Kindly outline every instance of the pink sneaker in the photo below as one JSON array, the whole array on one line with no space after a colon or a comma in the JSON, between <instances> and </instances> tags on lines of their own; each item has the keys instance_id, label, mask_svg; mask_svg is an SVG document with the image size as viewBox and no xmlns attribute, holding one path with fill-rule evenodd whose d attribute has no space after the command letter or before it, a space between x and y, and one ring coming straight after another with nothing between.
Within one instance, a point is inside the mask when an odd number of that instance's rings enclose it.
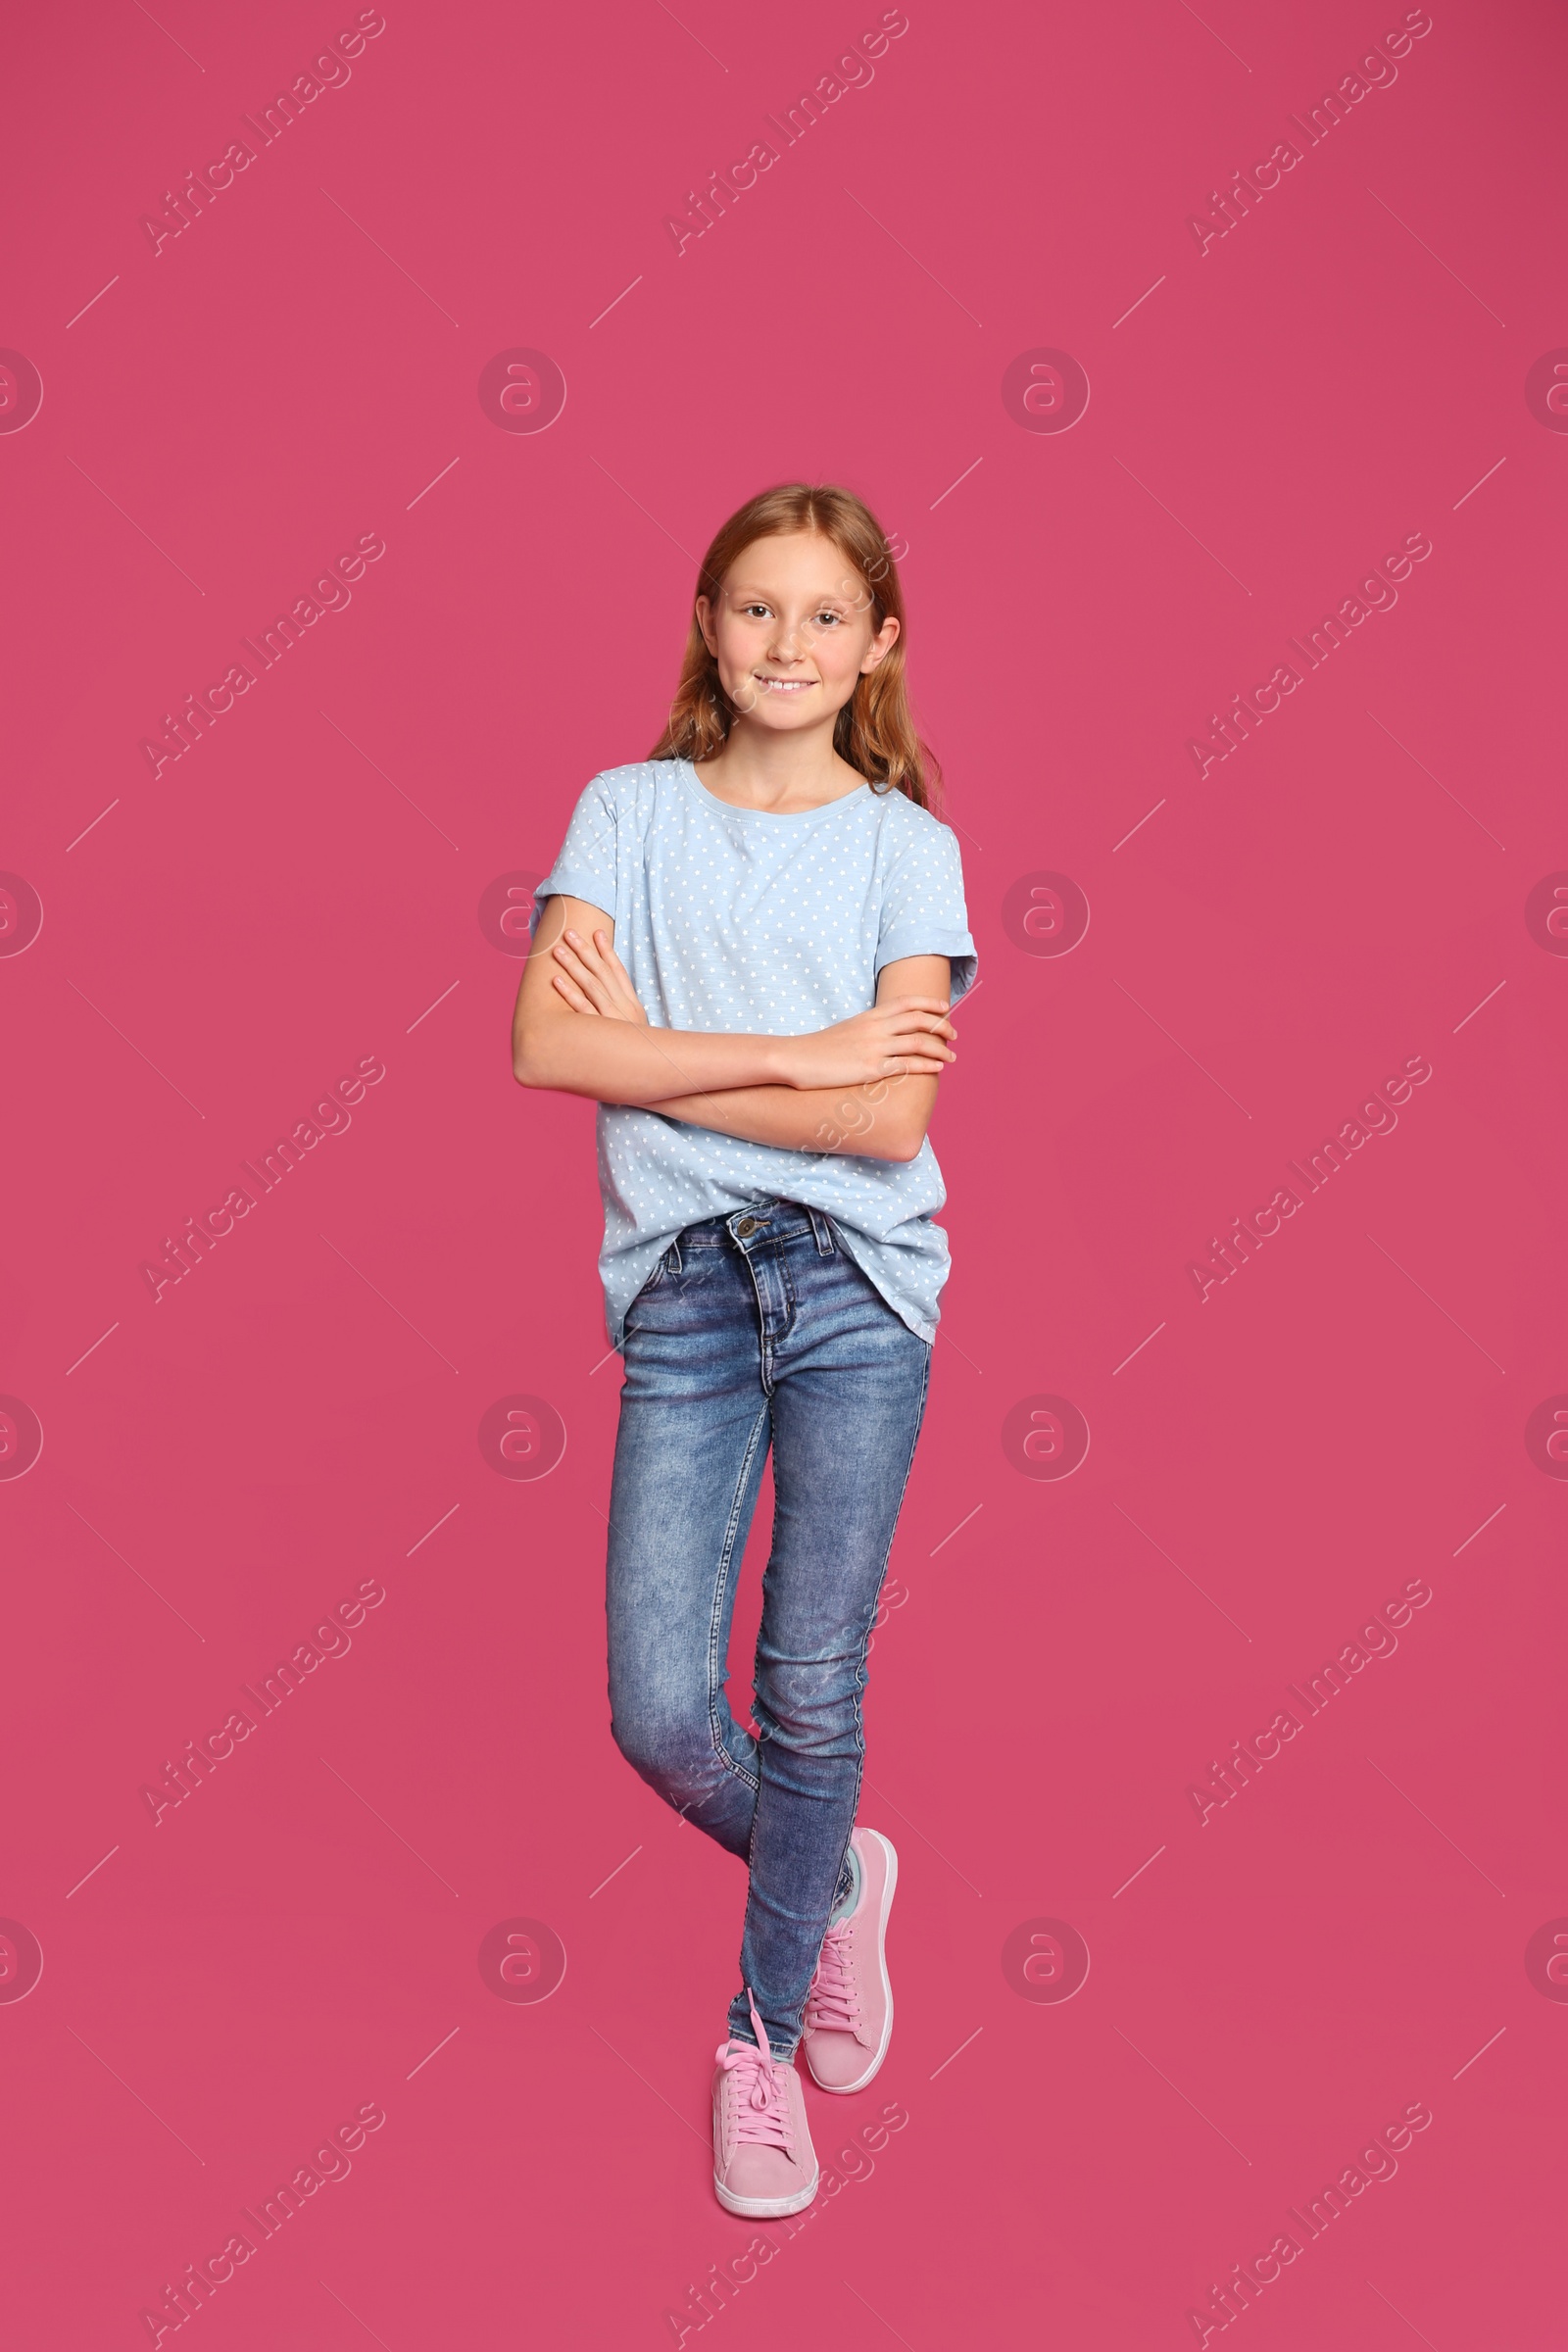
<instances>
[{"instance_id":1,"label":"pink sneaker","mask_svg":"<svg viewBox=\"0 0 1568 2352\"><path fill-rule=\"evenodd\" d=\"M803 2085L795 2066L774 2060L754 2000L750 2010L757 2045L729 2039L718 2049L712 2095L715 2195L726 2211L748 2218L774 2218L793 2214L810 2203L817 2193L819 2173L807 2119Z\"/></svg>"},{"instance_id":2,"label":"pink sneaker","mask_svg":"<svg viewBox=\"0 0 1568 2352\"><path fill-rule=\"evenodd\" d=\"M893 2020L893 2002L885 1956L886 1923L897 1882L897 1854L887 1837L858 1827L850 1839L860 1866L861 1886L855 1909L827 1930L808 1997L803 2044L812 2080L825 2090L847 2093L862 2089L881 2068L889 2042Z\"/></svg>"}]
</instances>

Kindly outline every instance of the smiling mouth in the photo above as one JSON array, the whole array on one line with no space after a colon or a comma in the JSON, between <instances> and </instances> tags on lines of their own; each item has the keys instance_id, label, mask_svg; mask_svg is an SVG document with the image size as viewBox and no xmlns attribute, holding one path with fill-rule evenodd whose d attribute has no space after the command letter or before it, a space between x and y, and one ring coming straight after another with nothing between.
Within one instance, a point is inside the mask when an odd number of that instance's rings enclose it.
<instances>
[{"instance_id":1,"label":"smiling mouth","mask_svg":"<svg viewBox=\"0 0 1568 2352\"><path fill-rule=\"evenodd\" d=\"M814 685L816 681L806 679L793 679L771 676L761 673L754 673L754 677L759 685L769 691L787 695L805 691Z\"/></svg>"}]
</instances>

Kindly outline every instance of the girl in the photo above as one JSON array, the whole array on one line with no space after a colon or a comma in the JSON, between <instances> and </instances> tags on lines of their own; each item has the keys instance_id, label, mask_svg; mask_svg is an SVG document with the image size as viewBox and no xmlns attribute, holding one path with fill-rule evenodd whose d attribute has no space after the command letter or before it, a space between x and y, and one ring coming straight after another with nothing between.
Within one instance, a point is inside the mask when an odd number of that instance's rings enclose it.
<instances>
[{"instance_id":1,"label":"girl","mask_svg":"<svg viewBox=\"0 0 1568 2352\"><path fill-rule=\"evenodd\" d=\"M893 2014L883 1944L898 1860L885 1835L857 1825L866 1647L925 1402L948 1245L932 1216L946 1197L926 1134L942 1071L956 1059L948 1006L974 979L956 837L928 811L938 770L914 733L904 687L903 600L883 535L862 502L840 488L786 485L756 496L721 527L702 564L684 668L665 731L647 762L605 771L581 795L556 865L538 888L513 1036L518 1081L597 1099L608 1338L625 1360L610 1516L608 1608L612 1736L643 1779L750 1869L740 1974L713 2081L714 2187L729 2212L767 2219L809 2204L818 2180L795 2051L825 2091L858 2091L883 2064ZM755 1670L756 1734L733 1717L723 1687L737 1571L770 1446L776 1505Z\"/></svg>"}]
</instances>

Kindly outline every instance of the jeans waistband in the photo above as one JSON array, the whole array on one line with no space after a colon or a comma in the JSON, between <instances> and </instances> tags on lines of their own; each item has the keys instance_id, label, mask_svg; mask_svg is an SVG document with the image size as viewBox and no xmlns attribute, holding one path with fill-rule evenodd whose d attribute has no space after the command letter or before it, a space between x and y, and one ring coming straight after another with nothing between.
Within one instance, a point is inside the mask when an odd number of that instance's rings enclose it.
<instances>
[{"instance_id":1,"label":"jeans waistband","mask_svg":"<svg viewBox=\"0 0 1568 2352\"><path fill-rule=\"evenodd\" d=\"M821 1211L805 1203L765 1196L737 1210L694 1223L677 1236L679 1250L735 1247L744 1253L753 1248L813 1237L820 1256L834 1255L837 1246L831 1220Z\"/></svg>"}]
</instances>

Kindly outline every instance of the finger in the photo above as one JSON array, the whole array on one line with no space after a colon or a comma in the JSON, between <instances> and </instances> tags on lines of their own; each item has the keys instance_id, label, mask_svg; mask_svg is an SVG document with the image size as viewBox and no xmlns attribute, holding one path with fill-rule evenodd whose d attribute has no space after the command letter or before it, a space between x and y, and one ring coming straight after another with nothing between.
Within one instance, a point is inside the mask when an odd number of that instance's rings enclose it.
<instances>
[{"instance_id":1,"label":"finger","mask_svg":"<svg viewBox=\"0 0 1568 2352\"><path fill-rule=\"evenodd\" d=\"M928 1033L905 1031L896 1033L888 1042L890 1050L897 1052L918 1051L930 1054L944 1054L950 1059L955 1057L955 1049L944 1040L940 1033Z\"/></svg>"},{"instance_id":2,"label":"finger","mask_svg":"<svg viewBox=\"0 0 1568 2352\"><path fill-rule=\"evenodd\" d=\"M568 931L563 936L570 943L584 969L591 974L603 976L606 967L597 937L592 940L585 940L574 932Z\"/></svg>"},{"instance_id":3,"label":"finger","mask_svg":"<svg viewBox=\"0 0 1568 2352\"><path fill-rule=\"evenodd\" d=\"M917 1029L924 1031L954 1032L948 1008L922 1008L903 1002L881 1008L895 1030Z\"/></svg>"},{"instance_id":4,"label":"finger","mask_svg":"<svg viewBox=\"0 0 1568 2352\"><path fill-rule=\"evenodd\" d=\"M574 1010L598 1016L599 1009L567 976L558 972L551 977L553 985Z\"/></svg>"},{"instance_id":5,"label":"finger","mask_svg":"<svg viewBox=\"0 0 1568 2352\"><path fill-rule=\"evenodd\" d=\"M894 1024L889 1036L900 1041L913 1040L922 1045L939 1041L956 1042L956 1031L949 1024L938 1021L929 1016L923 1016L917 1021L906 1021Z\"/></svg>"},{"instance_id":6,"label":"finger","mask_svg":"<svg viewBox=\"0 0 1568 2352\"><path fill-rule=\"evenodd\" d=\"M559 942L553 953L569 976L583 989L593 996L598 1008L602 1008L610 1000L610 991L604 979L589 966L576 952Z\"/></svg>"},{"instance_id":7,"label":"finger","mask_svg":"<svg viewBox=\"0 0 1568 2352\"><path fill-rule=\"evenodd\" d=\"M586 968L593 971L600 967L602 960L597 940L586 941L573 931L567 930L564 935L580 958Z\"/></svg>"}]
</instances>

